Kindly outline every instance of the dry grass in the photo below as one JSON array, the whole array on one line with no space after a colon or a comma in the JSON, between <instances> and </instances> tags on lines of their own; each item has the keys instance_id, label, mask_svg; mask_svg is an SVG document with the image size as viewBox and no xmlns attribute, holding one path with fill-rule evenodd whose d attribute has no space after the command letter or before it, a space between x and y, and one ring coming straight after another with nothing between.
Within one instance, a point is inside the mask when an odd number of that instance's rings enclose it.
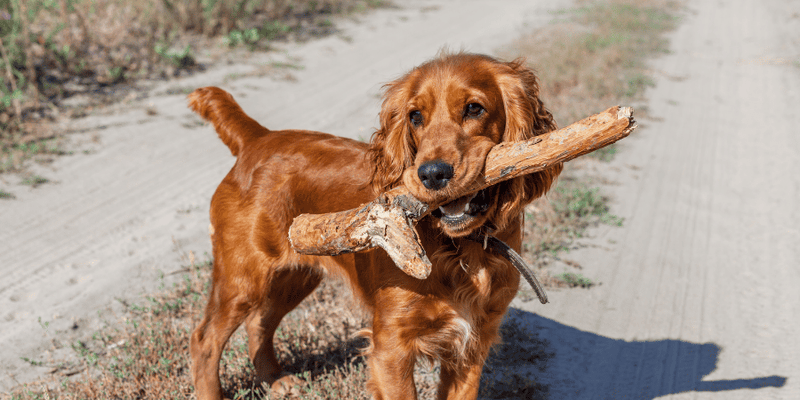
<instances>
[{"instance_id":1,"label":"dry grass","mask_svg":"<svg viewBox=\"0 0 800 400\"><path fill-rule=\"evenodd\" d=\"M606 2L585 3L579 8L563 12L556 24L525 37L500 55L526 55L541 77L543 96L562 125L617 103L627 103L641 96L648 83L644 57L667 49L662 34L674 24L675 5L668 2L611 0ZM145 305L129 307L124 324L113 324L89 341L76 343L73 347L80 358L79 364L55 368L54 380L64 379L45 391L39 383L21 388L11 394L11 399L156 398L192 398L188 353L189 333L199 320L205 301L210 263L191 266L185 280L179 285L149 299ZM348 289L341 283L327 281L283 321L276 342L279 358L287 370L304 378L307 384L296 389L294 398L313 399L367 399L364 388L367 372L358 350L365 344L354 338L354 332L366 325L365 316L354 313ZM582 235L587 227L599 223L621 224L622 220L609 214L607 201L598 190L567 171L547 199L539 199L526 211L526 236L524 256L541 271L550 286L588 286L593 282L577 274L558 277L548 273L546 266L562 252L572 247L573 240ZM520 371L520 364L543 368L548 354L547 345L511 320L502 326L503 344L495 348L487 364L481 383L481 398L530 399L547 398L547 389ZM272 399L271 394L254 385L243 332L238 332L225 349L222 377L226 395L232 398ZM438 366L423 366L414 373L421 399L434 397ZM63 378L75 371L82 371L75 380Z\"/></svg>"},{"instance_id":2,"label":"dry grass","mask_svg":"<svg viewBox=\"0 0 800 400\"><path fill-rule=\"evenodd\" d=\"M667 0L611 0L580 2L577 8L562 11L554 23L542 29L524 36L501 51L508 59L522 54L541 79L541 95L561 127L616 104L632 105L643 98L646 89L653 83L647 64L647 58L669 51L664 34L676 26L679 3ZM609 213L608 199L603 196L590 177L577 177L568 164L555 187L547 196L534 202L526 211L526 235L523 256L538 268L546 284L552 286L589 287L596 283L576 272L567 272L556 275L546 268L563 253L574 247L575 239L582 237L588 227L600 223L622 225L622 219ZM612 160L617 150L614 144L591 154L587 162L607 162Z\"/></svg>"},{"instance_id":3,"label":"dry grass","mask_svg":"<svg viewBox=\"0 0 800 400\"><path fill-rule=\"evenodd\" d=\"M147 299L144 305L129 305L124 319L94 334L91 340L75 342L72 346L78 356L77 360L51 366L54 374L51 382L37 382L23 386L10 394L12 400L34 399L191 399L193 394L188 347L191 331L202 317L211 271L211 262L188 266L184 281ZM368 375L365 363L359 352L368 344L354 335L357 331L367 326L367 317L358 311L346 285L336 280L325 280L319 288L284 319L276 335L276 353L285 370L302 378L306 384L295 388L289 395L277 397L253 383L254 369L247 356L246 336L241 328L235 333L225 348L221 365L221 378L226 397L233 399L261 399L366 400L370 398L364 390ZM507 399L511 393L526 394L531 383L526 377L507 370L509 365L521 362L532 364L541 363L546 353L536 337L511 321L502 328L503 343L493 350L493 356L487 367L487 375L483 377L481 395L485 398ZM420 398L429 399L435 396L438 372L438 365L418 365L414 373ZM27 360L40 366L44 362ZM531 352L532 346L543 351Z\"/></svg>"},{"instance_id":4,"label":"dry grass","mask_svg":"<svg viewBox=\"0 0 800 400\"><path fill-rule=\"evenodd\" d=\"M541 95L546 101L561 126L565 125L624 101L630 102L642 96L646 88L653 84L645 61L650 57L668 51L668 44L664 34L677 24L676 12L679 6L677 2L654 0L645 1L625 0L606 1L582 2L580 7L560 12L556 22L542 29L525 36L500 52L510 58L523 55L541 78Z\"/></svg>"},{"instance_id":5,"label":"dry grass","mask_svg":"<svg viewBox=\"0 0 800 400\"><path fill-rule=\"evenodd\" d=\"M587 228L598 223L604 223L621 227L623 221L618 217L610 213L607 198L599 194L599 188L589 186L585 179L579 179L566 172L560 179L556 187L544 198L539 199L527 207L525 217L525 234L526 238L524 252L535 260L535 264L540 265L546 262L547 256L557 254L568 249L573 240L582 236Z\"/></svg>"},{"instance_id":6,"label":"dry grass","mask_svg":"<svg viewBox=\"0 0 800 400\"><path fill-rule=\"evenodd\" d=\"M85 111L62 106L64 100L76 94L87 93L115 97L121 85L143 78L168 78L203 68L196 61L196 49L211 49L220 52L231 46L245 45L252 49L266 49L270 41L289 37L300 39L329 34L335 31L331 18L335 15L357 12L385 4L381 0L110 0L0 0L0 172L18 170L24 161L36 155L21 147L56 138L58 134L47 126L60 115L71 116L80 115Z\"/></svg>"},{"instance_id":7,"label":"dry grass","mask_svg":"<svg viewBox=\"0 0 800 400\"><path fill-rule=\"evenodd\" d=\"M210 278L211 262L188 266L184 281L167 290L148 298L145 305L129 305L123 324L114 324L94 335L92 340L71 345L80 358L77 362L52 366L56 374L71 374L74 378L62 380L59 385L43 391L41 382L28 385L12 393L11 399L43 399L48 398L71 399L104 398L135 399L190 399L193 393L189 372L190 364L188 347L191 331L202 318ZM276 334L276 352L285 370L304 379L306 384L297 388L287 397L276 397L254 384L254 369L247 356L246 337L242 329L235 333L223 353L221 376L226 397L237 399L266 399L289 398L316 399L369 399L364 390L367 377L365 364L359 352L368 344L354 336L357 331L367 326L366 316L357 310L346 286L339 281L325 280L320 287L284 319ZM430 369L420 366L416 374L421 394L426 398L433 394L435 381Z\"/></svg>"}]
</instances>

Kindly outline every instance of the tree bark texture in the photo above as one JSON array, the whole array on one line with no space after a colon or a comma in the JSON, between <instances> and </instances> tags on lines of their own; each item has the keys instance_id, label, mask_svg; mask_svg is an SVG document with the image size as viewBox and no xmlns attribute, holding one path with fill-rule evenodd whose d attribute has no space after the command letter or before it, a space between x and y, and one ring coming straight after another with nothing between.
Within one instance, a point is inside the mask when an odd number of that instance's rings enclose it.
<instances>
[{"instance_id":1,"label":"tree bark texture","mask_svg":"<svg viewBox=\"0 0 800 400\"><path fill-rule=\"evenodd\" d=\"M382 194L375 200L355 209L335 213L314 215L303 214L295 218L289 232L289 239L295 251L302 254L325 255L336 255L367 250L376 247L382 247L400 268L409 275L423 280L430 274L431 264L420 244L413 224L441 204L427 204L415 198L405 187L401 185ZM477 191L506 180L543 170L556 163L568 161L611 144L629 135L636 127L632 108L616 106L555 131L524 141L499 143L487 155L483 176L453 199Z\"/></svg>"}]
</instances>

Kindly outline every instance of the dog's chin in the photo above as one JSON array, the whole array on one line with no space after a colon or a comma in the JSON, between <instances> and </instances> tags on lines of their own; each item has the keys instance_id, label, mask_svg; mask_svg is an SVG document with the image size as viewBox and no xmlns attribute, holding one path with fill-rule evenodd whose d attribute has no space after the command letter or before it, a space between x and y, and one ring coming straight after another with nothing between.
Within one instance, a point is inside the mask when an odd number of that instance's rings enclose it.
<instances>
[{"instance_id":1,"label":"dog's chin","mask_svg":"<svg viewBox=\"0 0 800 400\"><path fill-rule=\"evenodd\" d=\"M431 215L436 218L439 222L440 229L448 236L453 237L461 237L466 236L486 223L487 219L487 213L490 208L490 199L485 189L454 200L444 205L440 206L437 210L433 211Z\"/></svg>"}]
</instances>

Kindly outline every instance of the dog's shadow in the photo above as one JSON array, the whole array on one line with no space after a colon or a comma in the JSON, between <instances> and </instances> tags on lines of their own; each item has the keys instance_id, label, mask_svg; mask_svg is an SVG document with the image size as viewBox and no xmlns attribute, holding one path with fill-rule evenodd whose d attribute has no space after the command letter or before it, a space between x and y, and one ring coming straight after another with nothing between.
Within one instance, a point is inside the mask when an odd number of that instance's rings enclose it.
<instances>
[{"instance_id":1,"label":"dog's shadow","mask_svg":"<svg viewBox=\"0 0 800 400\"><path fill-rule=\"evenodd\" d=\"M768 387L784 387L786 377L773 376L744 379L707 381L702 379L716 369L720 347L713 343L693 343L679 340L627 341L614 339L583 331L537 315L516 309L510 309L502 328L503 342L491 354L481 380L481 399L653 399L664 395L695 391L719 392L741 389L756 389Z\"/></svg>"}]
</instances>

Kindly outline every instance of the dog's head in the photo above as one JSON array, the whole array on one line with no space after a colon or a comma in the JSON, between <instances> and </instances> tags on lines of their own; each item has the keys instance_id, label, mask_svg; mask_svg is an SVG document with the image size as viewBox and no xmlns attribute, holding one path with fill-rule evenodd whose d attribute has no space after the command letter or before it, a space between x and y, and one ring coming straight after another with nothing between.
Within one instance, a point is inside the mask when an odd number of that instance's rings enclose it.
<instances>
[{"instance_id":1,"label":"dog's head","mask_svg":"<svg viewBox=\"0 0 800 400\"><path fill-rule=\"evenodd\" d=\"M545 193L561 170L561 163L543 171L507 181L474 193L453 199L459 192L482 175L486 156L493 146L501 142L524 140L557 129L553 117L540 100L537 78L531 70L525 67L524 61L502 62L487 56L461 53L443 55L419 66L397 80L386 85L380 120L380 127L372 137L371 152L375 165L373 184L380 191L402 183L421 201L447 203L432 213L444 233L452 237L464 236L486 224L495 229L502 229L521 212L526 204Z\"/></svg>"}]
</instances>

